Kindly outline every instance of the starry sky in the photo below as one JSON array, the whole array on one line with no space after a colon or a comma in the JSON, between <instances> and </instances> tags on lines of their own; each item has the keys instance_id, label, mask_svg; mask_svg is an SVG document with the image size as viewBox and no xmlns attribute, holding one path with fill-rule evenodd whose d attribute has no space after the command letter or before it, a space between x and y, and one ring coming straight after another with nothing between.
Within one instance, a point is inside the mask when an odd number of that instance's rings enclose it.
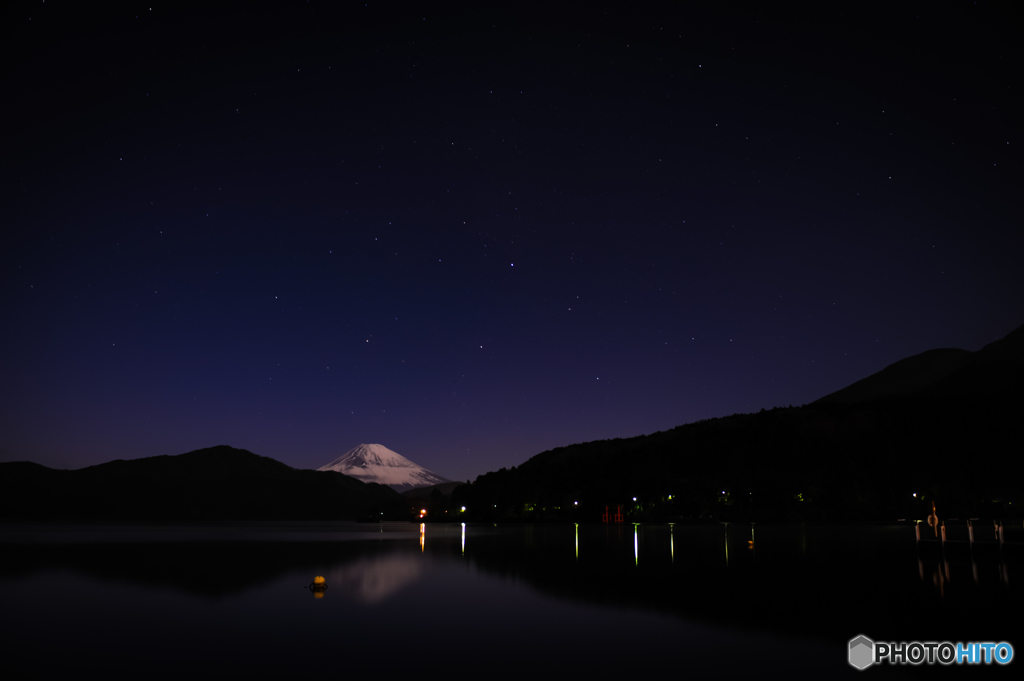
<instances>
[{"instance_id":1,"label":"starry sky","mask_svg":"<svg viewBox=\"0 0 1024 681\"><path fill-rule=\"evenodd\" d=\"M779 3L589 3L570 11L526 3L480 4L470 10L384 3L104 3L103 8L52 0L8 3L0 12L3 97L0 212L0 458L70 468L229 443L304 469L319 467L359 443L381 443L450 479L469 479L559 445L659 431L699 419L811 402L906 356L936 347L980 348L1024 323L1021 212L1021 16L1011 4L959 2L819 7L813 14Z\"/></svg>"}]
</instances>

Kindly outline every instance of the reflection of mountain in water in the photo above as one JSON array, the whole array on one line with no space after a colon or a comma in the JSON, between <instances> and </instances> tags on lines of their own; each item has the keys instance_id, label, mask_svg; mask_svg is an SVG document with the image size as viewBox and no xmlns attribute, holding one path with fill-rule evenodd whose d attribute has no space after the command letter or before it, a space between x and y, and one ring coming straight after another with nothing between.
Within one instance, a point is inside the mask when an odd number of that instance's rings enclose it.
<instances>
[{"instance_id":1,"label":"reflection of mountain in water","mask_svg":"<svg viewBox=\"0 0 1024 681\"><path fill-rule=\"evenodd\" d=\"M261 542L238 541L66 544L1 544L0 582L46 572L58 579L65 570L103 581L161 589L168 587L211 599L252 591L276 584L299 600L310 598L302 589L318 574L327 577L327 600L375 606L388 602L379 612L419 618L420 586L432 576L456 569L491 578L496 589L506 580L521 584L558 599L614 608L656 611L727 628L763 631L842 644L856 631L866 631L882 640L895 640L906 631L920 632L922 640L944 640L950 637L1014 640L1020 625L1008 625L1005 613L1018 611L1022 602L1021 582L1009 577L1019 572L1019 554L1001 554L994 546L930 557L916 554L911 526L697 524L693 525L468 526L464 545L458 526L427 525L423 546L411 532L388 540Z\"/></svg>"},{"instance_id":2,"label":"reflection of mountain in water","mask_svg":"<svg viewBox=\"0 0 1024 681\"><path fill-rule=\"evenodd\" d=\"M365 584L363 600L382 599L419 576L391 552L400 547L388 543L382 546L379 541L305 542L227 542L152 542L3 545L6 560L0 562L0 579L24 577L42 572L68 570L102 580L156 587L171 587L191 594L215 599L266 585L290 573L301 573L296 586L305 586L316 574L327 575L331 589L346 583ZM341 575L337 585L333 582L335 574Z\"/></svg>"},{"instance_id":3,"label":"reflection of mountain in water","mask_svg":"<svg viewBox=\"0 0 1024 681\"><path fill-rule=\"evenodd\" d=\"M657 611L734 630L765 631L841 645L855 631L868 630L883 640L894 640L902 631L920 631L922 639L967 638L984 626L992 637L1010 637L1003 612L1019 606L1023 598L1019 584L1008 579L1017 555L1003 555L993 549L942 555L940 567L952 570L943 591L931 585L939 567L915 552L912 526L769 525L736 523L696 525L592 525L584 526L534 525L506 526L499 532L471 532L464 553L478 571L507 579L514 579L552 597L602 606Z\"/></svg>"},{"instance_id":4,"label":"reflection of mountain in water","mask_svg":"<svg viewBox=\"0 0 1024 681\"><path fill-rule=\"evenodd\" d=\"M419 579L423 571L424 563L422 556L414 554L392 554L380 556L369 556L363 557L354 562L334 567L326 578L332 589L337 589L359 601L371 604L381 602Z\"/></svg>"}]
</instances>

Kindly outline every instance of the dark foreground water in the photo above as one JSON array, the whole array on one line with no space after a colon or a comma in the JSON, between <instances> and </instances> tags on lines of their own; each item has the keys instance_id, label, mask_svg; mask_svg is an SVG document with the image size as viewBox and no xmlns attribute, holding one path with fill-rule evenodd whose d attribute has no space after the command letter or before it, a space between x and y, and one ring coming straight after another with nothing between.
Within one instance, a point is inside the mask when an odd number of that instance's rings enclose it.
<instances>
[{"instance_id":1,"label":"dark foreground water","mask_svg":"<svg viewBox=\"0 0 1024 681\"><path fill-rule=\"evenodd\" d=\"M1003 667L850 668L846 661L846 641L860 633L876 640L1008 641L1022 647L1020 558L989 544L976 550L916 551L912 528L718 525L523 526L385 525L264 523L202 527L0 527L0 678L81 678L280 678L537 678L814 678L886 676L970 677L979 673L1016 679L1024 658ZM320 595L306 588L320 574L329 587Z\"/></svg>"}]
</instances>

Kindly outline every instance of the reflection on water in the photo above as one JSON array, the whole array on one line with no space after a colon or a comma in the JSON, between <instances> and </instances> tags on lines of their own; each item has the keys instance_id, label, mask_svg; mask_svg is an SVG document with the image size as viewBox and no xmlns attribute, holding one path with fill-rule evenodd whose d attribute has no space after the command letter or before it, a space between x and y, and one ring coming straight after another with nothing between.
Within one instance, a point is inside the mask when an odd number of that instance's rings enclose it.
<instances>
[{"instance_id":1,"label":"reflection on water","mask_svg":"<svg viewBox=\"0 0 1024 681\"><path fill-rule=\"evenodd\" d=\"M597 675L650 676L681 660L724 677L749 678L751 650L777 665L802 664L816 671L829 660L838 661L826 675L846 673L844 645L859 632L877 640L1013 640L1021 627L1005 617L1024 604L1020 586L1008 578L1014 553L917 553L912 528L781 526L745 524L635 525L631 534L620 525L506 526L419 524L373 524L366 532L351 528L295 528L293 533L274 526L267 541L252 541L254 527L233 535L227 530L176 530L178 541L168 541L166 530L155 530L156 541L140 541L144 529L93 532L94 541L61 541L9 542L0 546L0 636L19 666L45 657L55 679L76 671L46 657L47 640L73 641L74 653L102 667L131 645L143 665L166 653L185 667L223 662L234 676L239 659L253 659L258 673L286 675L305 664L336 664L301 657L310 646L336 650L371 672L383 663L415 674L417 657L437 666L451 664L432 654L457 640L469 663L493 676L495 659L510 659L507 674L570 664L568 650ZM781 639L819 652L794 662L793 649ZM644 657L630 660L624 651L632 645L645 647ZM399 635L410 622L425 623L412 638ZM324 576L325 590L308 589L313 576ZM607 646L609 630L622 646ZM176 649L158 642L184 640Z\"/></svg>"},{"instance_id":2,"label":"reflection on water","mask_svg":"<svg viewBox=\"0 0 1024 681\"><path fill-rule=\"evenodd\" d=\"M371 604L378 603L384 600L416 582L422 575L425 568L424 561L417 556L403 553L393 553L384 555L361 558L357 561L333 568L329 574L329 582L332 592L341 592L359 601Z\"/></svg>"},{"instance_id":3,"label":"reflection on water","mask_svg":"<svg viewBox=\"0 0 1024 681\"><path fill-rule=\"evenodd\" d=\"M956 568L951 568L950 557L946 555L939 557L919 556L917 561L919 578L922 583L930 583L941 597L945 596L948 588L953 584L953 575L957 572ZM979 580L979 568L977 560L973 552L965 555L958 556L962 559L957 562L957 556L953 556L954 565L960 565L966 570L966 561L970 564L971 582L977 587L997 583L1006 588L1010 585L1008 562L1001 556L994 562L989 562ZM958 576L957 581L962 580L963 576Z\"/></svg>"},{"instance_id":4,"label":"reflection on water","mask_svg":"<svg viewBox=\"0 0 1024 681\"><path fill-rule=\"evenodd\" d=\"M723 523L724 529L725 558L726 567L728 567L729 561L729 556L728 549L729 545L728 540L728 523Z\"/></svg>"},{"instance_id":5,"label":"reflection on water","mask_svg":"<svg viewBox=\"0 0 1024 681\"><path fill-rule=\"evenodd\" d=\"M717 622L794 631L814 637L851 635L862 629L883 640L882 631L911 637L910 631L928 631L949 637L951 629L976 638L982 628L1007 639L1004 613L1022 598L1008 579L1013 553L950 554L937 560L918 555L911 527L851 527L779 526L724 523L719 526L635 525L630 537L615 526L590 527L574 525L561 536L572 545L574 570L571 578L548 561L534 565L525 555L508 548L508 542L523 549L558 533L557 528L506 529L501 541L507 545L500 551L491 537L474 538L475 551L468 553L478 565L504 573L513 562L518 576L554 594L609 603L639 603ZM626 550L633 576L618 569L617 548ZM675 561L675 543L683 541L685 560ZM952 591L959 570L963 577ZM521 532L523 544L515 544Z\"/></svg>"}]
</instances>

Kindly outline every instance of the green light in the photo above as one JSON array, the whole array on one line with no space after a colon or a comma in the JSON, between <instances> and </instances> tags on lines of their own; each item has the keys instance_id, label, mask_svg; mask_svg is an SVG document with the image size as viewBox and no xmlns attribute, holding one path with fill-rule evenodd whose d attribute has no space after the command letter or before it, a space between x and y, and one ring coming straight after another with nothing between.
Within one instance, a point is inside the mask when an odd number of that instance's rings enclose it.
<instances>
[{"instance_id":1,"label":"green light","mask_svg":"<svg viewBox=\"0 0 1024 681\"><path fill-rule=\"evenodd\" d=\"M634 546L635 562L638 566L638 524L634 523Z\"/></svg>"}]
</instances>

